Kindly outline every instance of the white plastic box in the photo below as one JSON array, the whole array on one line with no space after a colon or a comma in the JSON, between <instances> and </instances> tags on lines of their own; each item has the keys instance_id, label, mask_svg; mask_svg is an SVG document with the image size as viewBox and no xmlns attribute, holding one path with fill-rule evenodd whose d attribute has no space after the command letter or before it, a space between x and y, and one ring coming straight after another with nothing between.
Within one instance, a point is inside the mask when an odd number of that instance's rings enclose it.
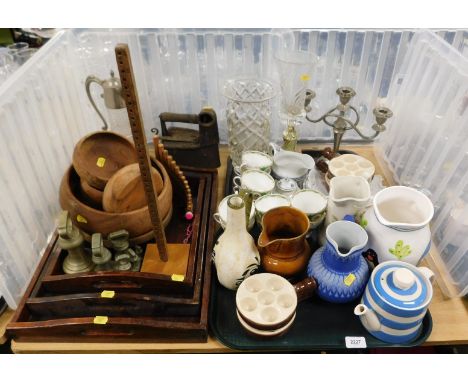
<instances>
[{"instance_id":1,"label":"white plastic box","mask_svg":"<svg viewBox=\"0 0 468 382\"><path fill-rule=\"evenodd\" d=\"M337 104L336 87L346 85L354 87L358 94L352 104L358 105L363 129L368 129L372 122L372 107L386 103L396 112L389 124L389 131L382 135L378 145L393 170L397 181L415 185L424 179L424 185L434 196L437 212L434 222L434 240L453 283L463 287L451 294L466 293L466 270L468 242L468 229L453 222L454 206L460 206L462 216L466 216L467 167L466 160L466 113L459 117L451 102L452 84L466 85L466 74L461 70L466 61L458 51L467 54L467 31L438 31L455 49L433 34L426 32L416 38L413 31L315 30L70 30L60 32L0 87L0 138L3 144L0 153L0 291L12 308L16 306L55 228L55 219L59 212L58 189L64 170L70 165L73 146L84 134L101 128L102 123L86 98L84 80L90 73L106 79L112 68L117 74L113 47L120 42L129 43L147 136L152 127L159 128L159 112L198 113L202 106L211 105L217 110L221 139L226 139L225 100L220 91L222 83L228 78L239 75L251 75L277 79L273 55L280 45L315 52L319 58L312 86L318 95L314 103L314 116ZM321 141L333 139L328 126L305 123L300 128L300 138ZM104 112L113 129L129 135L125 112ZM272 129L273 139L279 139L282 128L275 113ZM98 87L93 87L93 93L101 110L105 111ZM433 142L431 136L444 144L425 149ZM453 99L462 100L461 86ZM357 136L347 132L346 139L357 140ZM426 62L418 59L422 51L427 57ZM419 82L428 84L425 88L413 86ZM434 86L428 94L427 86ZM415 170L424 162L424 168ZM445 109L444 119L439 117ZM427 175L419 177L420 171Z\"/></svg>"},{"instance_id":2,"label":"white plastic box","mask_svg":"<svg viewBox=\"0 0 468 382\"><path fill-rule=\"evenodd\" d=\"M466 295L468 291L468 59L432 33L420 33L414 37L401 68L393 80L388 96L389 105L394 112L395 116L390 129L378 142L379 157L385 160L387 165L392 171L396 182L424 190L434 203L435 213L431 226L433 236L432 267L438 271L439 284L447 295Z\"/></svg>"}]
</instances>

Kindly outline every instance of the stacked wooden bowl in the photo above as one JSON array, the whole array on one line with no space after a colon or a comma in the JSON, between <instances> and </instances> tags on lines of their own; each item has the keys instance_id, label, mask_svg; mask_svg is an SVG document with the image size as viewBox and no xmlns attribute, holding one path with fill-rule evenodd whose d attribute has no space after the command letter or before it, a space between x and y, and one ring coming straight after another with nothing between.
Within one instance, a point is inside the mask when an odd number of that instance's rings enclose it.
<instances>
[{"instance_id":1,"label":"stacked wooden bowl","mask_svg":"<svg viewBox=\"0 0 468 382\"><path fill-rule=\"evenodd\" d=\"M152 226L137 162L137 153L132 143L121 135L107 131L103 131L90 134L81 139L75 147L73 155L73 164L67 171L62 180L60 188L60 202L62 209L69 211L75 224L80 228L88 241L93 233L100 233L106 236L110 233L124 228L129 232L132 243L141 243L152 239ZM153 170L152 174L153 186L157 194L159 212L165 228L172 217L172 200L173 190L169 175L163 165L152 157Z\"/></svg>"}]
</instances>

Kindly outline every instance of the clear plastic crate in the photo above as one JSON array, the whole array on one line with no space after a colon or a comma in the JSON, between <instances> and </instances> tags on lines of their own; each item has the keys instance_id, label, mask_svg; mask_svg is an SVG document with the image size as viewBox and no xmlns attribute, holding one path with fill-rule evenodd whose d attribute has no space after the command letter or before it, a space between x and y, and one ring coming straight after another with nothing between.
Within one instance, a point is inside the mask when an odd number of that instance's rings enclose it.
<instances>
[{"instance_id":1,"label":"clear plastic crate","mask_svg":"<svg viewBox=\"0 0 468 382\"><path fill-rule=\"evenodd\" d=\"M433 240L433 248L429 260L432 266L439 274L438 280L444 292L449 296L466 295L468 291L468 59L442 39L432 33L426 32L415 35L400 70L394 77L388 96L389 105L394 112L394 117L389 125L389 130L382 135L377 145L380 155L392 172L397 183L421 189L429 195L434 204L435 212L431 225Z\"/></svg>"},{"instance_id":2,"label":"clear plastic crate","mask_svg":"<svg viewBox=\"0 0 468 382\"><path fill-rule=\"evenodd\" d=\"M437 32L457 49L451 48L429 32L414 40L412 30L232 30L128 30L69 30L60 32L0 86L0 138L4 144L0 157L0 292L12 308L16 306L54 230L59 209L58 190L63 173L70 164L74 145L83 135L101 128L102 123L87 99L84 83L87 76L93 74L101 78L108 78L111 69L118 73L114 53L115 43L129 43L147 136L153 127L160 128L158 115L163 111L198 113L202 106L211 105L217 110L221 139L226 141L225 99L222 95L221 86L226 79L245 74L277 79L273 56L280 46L315 52L320 59L311 85L317 93L313 114L323 112L337 103L336 87L347 85L354 87L358 94L353 102L359 109L363 128L368 129L373 119L371 109L387 100L396 113L390 130L382 135L380 145L396 175L420 182L410 168L404 170L408 155L401 149L405 144L392 145L406 135L415 153L411 158L426 167L438 158L419 161L426 152L417 137L418 125L436 132L435 139L448 141L442 150L433 149L432 154L446 158L438 171L445 171L446 178L434 177L432 173L421 179L429 181L439 211L433 223L436 235L443 228L452 235L434 239L449 267L455 264L452 273L455 282L466 283L458 274L466 260L467 240L463 241L448 252L448 248L467 232L464 228L455 232L454 223L449 218L458 199L463 211L466 200L466 142L460 134L466 134L466 112L461 120L448 102L453 87L463 83L465 77L457 75L462 57L456 50L467 54L467 32L462 30ZM95 100L114 130L129 136L125 111L107 111L99 95L101 91L96 85L91 88ZM300 138L321 141L332 139L331 130L324 124L303 123L300 128ZM428 80L432 76L438 78L430 97L425 93L406 84ZM432 45L435 53L428 55L429 65L412 63L421 51L428 52L427 44ZM451 120L435 118L432 107L452 109ZM271 136L278 141L283 129L274 113ZM437 183L451 185L450 193L439 188ZM417 110L412 118L406 111L410 105ZM357 140L357 136L347 132L346 139ZM452 62L460 62L456 69L452 69ZM427 142L432 142L429 135L423 135ZM432 118L430 126L423 121Z\"/></svg>"}]
</instances>

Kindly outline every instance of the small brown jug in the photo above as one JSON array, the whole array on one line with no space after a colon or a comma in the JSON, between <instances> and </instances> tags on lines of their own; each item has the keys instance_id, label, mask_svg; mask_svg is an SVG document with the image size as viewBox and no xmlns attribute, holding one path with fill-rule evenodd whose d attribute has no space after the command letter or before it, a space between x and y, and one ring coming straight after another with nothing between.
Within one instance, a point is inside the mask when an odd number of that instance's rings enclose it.
<instances>
[{"instance_id":1,"label":"small brown jug","mask_svg":"<svg viewBox=\"0 0 468 382\"><path fill-rule=\"evenodd\" d=\"M309 228L309 221L307 216L301 211L292 207L280 207L269 210L263 217L262 222L262 231L258 240L258 246L261 257L261 264L265 272L274 273L286 277L290 277L299 273L304 270L310 257L311 251L309 245L306 240L306 235Z\"/></svg>"}]
</instances>

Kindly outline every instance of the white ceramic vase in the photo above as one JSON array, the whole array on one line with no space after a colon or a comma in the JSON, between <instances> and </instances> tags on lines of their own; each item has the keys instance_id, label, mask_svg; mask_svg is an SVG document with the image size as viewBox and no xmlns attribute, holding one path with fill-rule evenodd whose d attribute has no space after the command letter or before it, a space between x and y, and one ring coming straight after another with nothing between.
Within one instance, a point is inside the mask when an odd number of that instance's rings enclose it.
<instances>
[{"instance_id":1,"label":"white ceramic vase","mask_svg":"<svg viewBox=\"0 0 468 382\"><path fill-rule=\"evenodd\" d=\"M361 220L361 225L367 230L369 237L369 245L377 254L379 263L394 260L400 260L416 266L429 251L431 242L431 234L429 225L434 213L433 204L427 196L413 188L402 186L391 186L380 191L374 196L373 206L366 211Z\"/></svg>"},{"instance_id":2,"label":"white ceramic vase","mask_svg":"<svg viewBox=\"0 0 468 382\"><path fill-rule=\"evenodd\" d=\"M213 250L213 259L217 272L217 276L220 283L225 287L232 290L237 289L244 279L248 277L256 271L260 263L260 256L253 237L247 231L246 226L245 205L243 200L239 195L234 195L229 198L227 203L228 209L227 219L225 231L218 239Z\"/></svg>"}]
</instances>

